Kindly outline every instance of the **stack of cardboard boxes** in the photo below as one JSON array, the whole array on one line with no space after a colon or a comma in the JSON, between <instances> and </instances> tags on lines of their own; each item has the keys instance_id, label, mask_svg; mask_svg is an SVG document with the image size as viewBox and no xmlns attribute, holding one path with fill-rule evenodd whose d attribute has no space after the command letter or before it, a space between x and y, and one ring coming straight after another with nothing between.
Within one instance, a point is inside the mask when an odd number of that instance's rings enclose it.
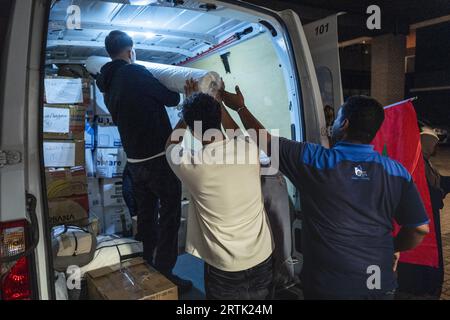
<instances>
[{"instance_id":1,"label":"stack of cardboard boxes","mask_svg":"<svg viewBox=\"0 0 450 320\"><path fill-rule=\"evenodd\" d=\"M132 222L122 195L122 175L126 162L126 157L122 147L119 134L103 102L103 96L96 89L92 79L62 77L45 78L45 101L43 113L44 119L43 129L44 133L43 147L49 215L51 225L76 225L84 227L89 225L97 233L130 235ZM140 299L149 300L158 300L177 299L177 287L141 259L131 259L118 264L90 271L86 275L89 298L107 300L121 299L132 300Z\"/></svg>"},{"instance_id":2,"label":"stack of cardboard boxes","mask_svg":"<svg viewBox=\"0 0 450 320\"><path fill-rule=\"evenodd\" d=\"M90 154L89 156L93 166L88 183L89 185L89 198L91 206L91 214L102 218L103 233L108 234L125 234L127 235L131 233L131 218L122 195L122 176L126 163L126 156L122 146L118 128L114 125L111 117L104 103L103 95L94 84L94 92L95 107L93 120L86 128L86 133L93 142L93 147L89 149Z\"/></svg>"},{"instance_id":3,"label":"stack of cardboard boxes","mask_svg":"<svg viewBox=\"0 0 450 320\"><path fill-rule=\"evenodd\" d=\"M59 77L45 78L45 103L43 113L44 120L43 124L44 140L43 146L44 152L44 164L46 168L46 177L47 193L49 201L49 218L51 225L68 224L85 225L88 220L88 207L87 184L85 169L84 138L86 109L90 102L89 80Z\"/></svg>"},{"instance_id":4,"label":"stack of cardboard boxes","mask_svg":"<svg viewBox=\"0 0 450 320\"><path fill-rule=\"evenodd\" d=\"M44 131L44 160L46 171L47 194L49 201L49 212L51 225L71 224L78 225L86 225L90 219L99 221L99 232L109 234L131 232L131 220L122 196L122 182L121 178L126 162L126 156L121 145L120 137L117 128L113 125L111 116L107 113L107 109L103 102L103 96L96 88L93 80L86 78L46 77L45 82Z\"/></svg>"},{"instance_id":5,"label":"stack of cardboard boxes","mask_svg":"<svg viewBox=\"0 0 450 320\"><path fill-rule=\"evenodd\" d=\"M45 81L44 130L44 158L46 173L51 225L70 224L85 225L89 219L98 221L100 233L109 234L121 234L130 235L132 231L132 221L122 195L122 176L126 162L126 156L123 149L118 129L114 124L103 99L103 95L91 78L47 77ZM183 211L179 237L179 244L180 252L184 252L186 233L186 223L188 202L187 195L183 192Z\"/></svg>"}]
</instances>

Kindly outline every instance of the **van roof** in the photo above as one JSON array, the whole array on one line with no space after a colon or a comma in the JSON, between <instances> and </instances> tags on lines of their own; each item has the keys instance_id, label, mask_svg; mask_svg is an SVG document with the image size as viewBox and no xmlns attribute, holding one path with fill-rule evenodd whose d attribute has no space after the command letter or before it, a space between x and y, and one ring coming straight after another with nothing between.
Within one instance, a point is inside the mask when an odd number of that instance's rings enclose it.
<instances>
[{"instance_id":1,"label":"van roof","mask_svg":"<svg viewBox=\"0 0 450 320\"><path fill-rule=\"evenodd\" d=\"M50 14L46 60L53 63L62 62L82 62L91 55L107 56L104 46L104 40L110 31L118 29L129 33L134 39L136 49L139 60L149 61L168 64L176 64L207 50L211 47L219 44L230 36L254 24L224 15L220 15L225 11L224 7L217 6L213 9L205 7L204 3L192 0L185 0L184 4L175 6L169 2L158 0L130 0L128 4L106 1L94 1L82 0L74 2L79 8L80 25L71 17L74 11L76 15L77 6L69 8L72 4L73 0L62 0L53 3ZM254 29L256 33L264 31L261 25L257 25Z\"/></svg>"}]
</instances>

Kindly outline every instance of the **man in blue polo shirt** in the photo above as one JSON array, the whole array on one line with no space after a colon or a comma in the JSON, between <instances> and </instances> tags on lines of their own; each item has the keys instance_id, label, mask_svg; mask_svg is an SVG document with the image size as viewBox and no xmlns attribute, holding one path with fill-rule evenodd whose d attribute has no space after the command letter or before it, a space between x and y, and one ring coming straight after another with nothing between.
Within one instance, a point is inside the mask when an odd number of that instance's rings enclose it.
<instances>
[{"instance_id":1,"label":"man in blue polo shirt","mask_svg":"<svg viewBox=\"0 0 450 320\"><path fill-rule=\"evenodd\" d=\"M412 249L418 245L429 231L426 211L411 176L401 164L377 153L370 144L384 120L384 110L376 100L363 96L356 96L348 99L341 108L333 125L332 139L334 144L333 148L328 149L316 144L298 142L279 138L279 153L280 171L288 177L300 192L304 219L302 240L304 256L304 266L302 277L305 299L393 299L397 286L395 270L400 252ZM265 132L269 146L259 145L266 152L271 151L270 142L277 137L272 137L246 107L240 90L236 86L236 95L223 91L223 98L226 105L237 111L245 128ZM392 234L394 219L402 228L395 238Z\"/></svg>"}]
</instances>

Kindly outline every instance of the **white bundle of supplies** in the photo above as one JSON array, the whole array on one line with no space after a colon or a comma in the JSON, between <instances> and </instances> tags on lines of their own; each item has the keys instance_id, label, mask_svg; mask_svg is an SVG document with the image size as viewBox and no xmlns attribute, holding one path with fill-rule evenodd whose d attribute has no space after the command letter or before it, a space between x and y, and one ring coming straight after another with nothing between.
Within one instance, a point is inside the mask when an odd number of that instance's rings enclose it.
<instances>
[{"instance_id":1,"label":"white bundle of supplies","mask_svg":"<svg viewBox=\"0 0 450 320\"><path fill-rule=\"evenodd\" d=\"M136 63L145 66L153 75L156 78L169 89L175 92L184 93L184 89L185 81L191 79L191 78L199 82L199 91L215 96L220 86L220 75L217 73L204 70L177 66L154 63L142 61L136 61ZM102 66L111 61L110 58L98 56L91 56L86 61L86 68L88 72L94 75L99 74Z\"/></svg>"}]
</instances>

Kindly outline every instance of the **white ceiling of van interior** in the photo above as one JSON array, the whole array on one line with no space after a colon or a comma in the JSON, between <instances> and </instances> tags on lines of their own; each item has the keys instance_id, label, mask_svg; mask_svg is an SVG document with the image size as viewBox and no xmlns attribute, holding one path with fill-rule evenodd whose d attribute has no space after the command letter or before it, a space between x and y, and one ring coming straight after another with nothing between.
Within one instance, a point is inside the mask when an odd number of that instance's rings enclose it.
<instances>
[{"instance_id":1,"label":"white ceiling of van interior","mask_svg":"<svg viewBox=\"0 0 450 320\"><path fill-rule=\"evenodd\" d=\"M198 1L190 0L185 0L183 6L173 6L172 0L119 0L115 2L82 0L55 0L51 8L47 48L47 60L77 60L82 61L92 55L106 55L104 48L104 40L110 31L117 29L127 32L134 38L138 59L155 62L173 64L194 56L221 42L230 36L245 29L251 24L240 20L221 17L220 13L223 7L218 7L214 10L209 12L204 8L204 4ZM70 5L78 5L81 10L81 30L71 30L67 28L68 15L67 10ZM260 26L255 26L254 33L263 32Z\"/></svg>"}]
</instances>

